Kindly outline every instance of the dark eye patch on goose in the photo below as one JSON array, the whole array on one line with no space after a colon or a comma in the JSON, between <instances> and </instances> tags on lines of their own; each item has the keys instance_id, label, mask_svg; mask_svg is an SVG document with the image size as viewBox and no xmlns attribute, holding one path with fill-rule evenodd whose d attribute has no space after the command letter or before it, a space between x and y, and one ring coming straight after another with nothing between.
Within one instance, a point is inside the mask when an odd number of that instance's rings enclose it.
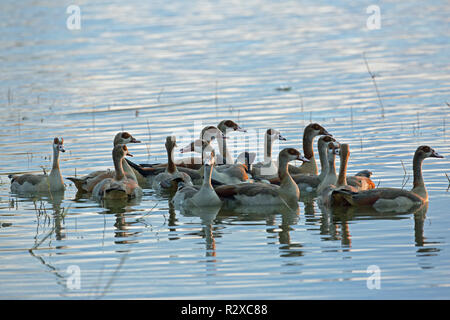
<instances>
[{"instance_id":1,"label":"dark eye patch on goose","mask_svg":"<svg viewBox=\"0 0 450 320\"><path fill-rule=\"evenodd\" d=\"M422 150L427 153L431 151L431 148L428 146L424 146L423 145Z\"/></svg>"},{"instance_id":2,"label":"dark eye patch on goose","mask_svg":"<svg viewBox=\"0 0 450 320\"><path fill-rule=\"evenodd\" d=\"M331 142L335 141L335 139L329 136L324 136L323 140L326 142Z\"/></svg>"},{"instance_id":3,"label":"dark eye patch on goose","mask_svg":"<svg viewBox=\"0 0 450 320\"><path fill-rule=\"evenodd\" d=\"M296 149L290 148L289 150L288 148L288 153L292 155L298 155L299 153Z\"/></svg>"},{"instance_id":4,"label":"dark eye patch on goose","mask_svg":"<svg viewBox=\"0 0 450 320\"><path fill-rule=\"evenodd\" d=\"M54 139L54 144L59 144L59 140L56 136Z\"/></svg>"},{"instance_id":5,"label":"dark eye patch on goose","mask_svg":"<svg viewBox=\"0 0 450 320\"><path fill-rule=\"evenodd\" d=\"M273 130L272 129L268 129L267 132L268 135L273 135Z\"/></svg>"},{"instance_id":6,"label":"dark eye patch on goose","mask_svg":"<svg viewBox=\"0 0 450 320\"><path fill-rule=\"evenodd\" d=\"M132 135L127 132L123 132L122 134L122 138L125 139L127 139L131 137L131 136Z\"/></svg>"},{"instance_id":7,"label":"dark eye patch on goose","mask_svg":"<svg viewBox=\"0 0 450 320\"><path fill-rule=\"evenodd\" d=\"M226 126L232 128L236 128L237 126L238 125L231 120L227 120L225 123Z\"/></svg>"},{"instance_id":8,"label":"dark eye patch on goose","mask_svg":"<svg viewBox=\"0 0 450 320\"><path fill-rule=\"evenodd\" d=\"M316 124L314 124L313 127L315 130L319 130L320 129L320 125Z\"/></svg>"}]
</instances>

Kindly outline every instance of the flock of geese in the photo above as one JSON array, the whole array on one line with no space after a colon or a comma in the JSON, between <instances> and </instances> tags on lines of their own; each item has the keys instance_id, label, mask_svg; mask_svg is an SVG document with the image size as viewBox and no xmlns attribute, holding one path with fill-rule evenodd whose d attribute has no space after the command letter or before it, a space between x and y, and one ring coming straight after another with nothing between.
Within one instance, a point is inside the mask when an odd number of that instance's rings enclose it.
<instances>
[{"instance_id":1,"label":"flock of geese","mask_svg":"<svg viewBox=\"0 0 450 320\"><path fill-rule=\"evenodd\" d=\"M372 173L368 170L364 170L354 175L347 175L347 167L350 154L349 145L339 143L327 130L317 123L308 124L303 133L303 155L296 148L285 148L280 151L276 160L271 154L274 142L286 140L277 129L269 129L265 132L264 157L263 162L253 163L257 155L244 151L234 160L227 149L227 132L234 131L247 132L232 120L224 120L217 126L208 126L203 129L199 138L180 150L183 154L193 152L200 155L174 160L174 150L177 146L175 136L166 137L167 163L151 164L135 164L124 157L131 156L127 145L140 142L127 132L120 132L114 137L112 155L115 170L96 171L81 177L68 177L75 185L79 193L90 194L96 201L113 200L125 200L142 197L142 188L151 188L158 192L168 192L173 196L171 200L176 207L186 210L198 208L221 207L234 208L286 207L293 208L297 207L301 193L314 194L322 204L329 207L340 206L371 207L378 211L387 212L408 211L419 207L428 202L428 196L422 175L422 162L427 157L444 158L427 145L418 147L413 158L413 187L410 191L396 188L377 188L370 178ZM59 154L65 151L62 137L53 139L53 164L50 174L40 174L9 175L12 193L52 192L63 191L65 187L59 167ZM313 149L314 139L318 136L318 150L321 169L320 174ZM335 163L336 156L340 156L340 167L337 175ZM296 166L289 163L294 160L302 160L302 166ZM219 147L217 153L210 143L215 140Z\"/></svg>"}]
</instances>

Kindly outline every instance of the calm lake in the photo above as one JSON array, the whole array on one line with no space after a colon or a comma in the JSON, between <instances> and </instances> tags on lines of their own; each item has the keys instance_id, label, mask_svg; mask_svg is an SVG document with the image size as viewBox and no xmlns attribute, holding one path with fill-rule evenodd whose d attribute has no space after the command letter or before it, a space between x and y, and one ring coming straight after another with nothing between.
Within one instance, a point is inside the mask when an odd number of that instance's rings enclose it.
<instances>
[{"instance_id":1,"label":"calm lake","mask_svg":"<svg viewBox=\"0 0 450 320\"><path fill-rule=\"evenodd\" d=\"M71 1L20 1L2 0L0 15L0 113L0 299L432 299L450 299L450 194L449 187L450 165L450 7L448 1L282 1L251 0L245 1L76 1L81 17L80 29L68 28ZM340 143L350 143L349 174L369 168L376 186L412 188L412 156L419 145L429 145L446 158L424 160L423 173L430 199L428 209L417 214L377 214L356 210L336 212L322 211L315 199L302 197L299 212L250 214L223 211L186 215L174 209L166 198L146 188L142 199L118 208L105 208L89 198L76 199L76 187L67 179L65 194L38 198L21 197L10 193L9 173L51 171L52 138L63 137L66 150L59 161L64 178L113 167L111 153L114 134L126 130L143 143L128 145L136 163L166 162L165 137L174 134L181 148L204 127L229 118L253 133L246 142L259 150L258 160L262 160L262 135L267 128L277 128L288 140L275 143L275 154L284 147L302 148L303 128L311 122L321 123ZM373 13L365 10L373 4L379 5L381 21L376 30L367 27ZM244 148L243 133L230 133L231 147L238 152ZM379 288L368 286L371 270L379 270Z\"/></svg>"}]
</instances>

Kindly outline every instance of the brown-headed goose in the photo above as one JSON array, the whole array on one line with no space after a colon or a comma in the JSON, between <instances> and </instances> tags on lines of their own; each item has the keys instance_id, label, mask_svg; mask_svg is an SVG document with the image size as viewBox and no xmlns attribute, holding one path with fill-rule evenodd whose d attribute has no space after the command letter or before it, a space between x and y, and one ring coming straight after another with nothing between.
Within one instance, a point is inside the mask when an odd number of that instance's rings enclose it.
<instances>
[{"instance_id":1,"label":"brown-headed goose","mask_svg":"<svg viewBox=\"0 0 450 320\"><path fill-rule=\"evenodd\" d=\"M272 129L268 129L264 136L264 162L259 162L253 165L251 171L253 178L258 179L270 179L278 177L278 166L276 162L272 160L272 152L273 144L277 141L286 141L286 138L282 136L278 130Z\"/></svg>"},{"instance_id":2,"label":"brown-headed goose","mask_svg":"<svg viewBox=\"0 0 450 320\"><path fill-rule=\"evenodd\" d=\"M318 175L318 169L316 161L314 156L313 145L314 138L319 135L326 135L333 136L327 132L327 130L317 123L313 123L306 126L303 135L303 149L304 155L310 162L303 162L301 166L297 167L292 165L289 166L289 172L292 174L301 174Z\"/></svg>"},{"instance_id":3,"label":"brown-headed goose","mask_svg":"<svg viewBox=\"0 0 450 320\"><path fill-rule=\"evenodd\" d=\"M173 156L173 151L176 146L176 140L175 136L167 136L165 145L166 149L168 158L168 164L164 171L160 173L155 176L147 176L147 179L150 179L151 181L152 188L157 191L169 191L173 190L176 186L172 181L176 178L179 178L186 183L193 184L189 175L183 172L178 171L177 167L174 162Z\"/></svg>"},{"instance_id":4,"label":"brown-headed goose","mask_svg":"<svg viewBox=\"0 0 450 320\"><path fill-rule=\"evenodd\" d=\"M53 148L53 158L52 169L49 175L45 174L37 175L33 174L13 175L8 176L11 180L11 191L15 193L24 193L47 192L65 191L65 187L59 166L59 152L65 152L63 142L64 142L63 138L54 137L52 146Z\"/></svg>"},{"instance_id":5,"label":"brown-headed goose","mask_svg":"<svg viewBox=\"0 0 450 320\"><path fill-rule=\"evenodd\" d=\"M281 181L280 186L262 183L244 183L233 185L218 186L214 189L218 195L225 203L227 207L254 206L285 206L294 208L298 205L298 201L300 194L297 184L293 181L288 171L288 163L294 160L309 161L302 156L298 150L291 148L285 148L279 153L278 160L279 167L278 172Z\"/></svg>"},{"instance_id":6,"label":"brown-headed goose","mask_svg":"<svg viewBox=\"0 0 450 320\"><path fill-rule=\"evenodd\" d=\"M108 177L98 182L93 189L92 196L97 200L123 200L136 198L142 196L142 190L139 186L136 180L126 176L123 167L123 159L127 156L132 156L128 151L126 144L118 144L113 148L112 155L115 169L113 178Z\"/></svg>"},{"instance_id":7,"label":"brown-headed goose","mask_svg":"<svg viewBox=\"0 0 450 320\"><path fill-rule=\"evenodd\" d=\"M211 181L212 174L215 163L214 152L212 152L211 156L205 159L203 167L204 172L203 175L203 181L201 186L197 186L186 184L178 179L178 189L172 200L176 208L196 208L203 207L220 206L221 202L213 188Z\"/></svg>"},{"instance_id":8,"label":"brown-headed goose","mask_svg":"<svg viewBox=\"0 0 450 320\"><path fill-rule=\"evenodd\" d=\"M90 193L98 182L106 178L113 178L115 174L114 171L108 170L98 170L86 175L79 178L75 177L67 177L67 180L73 181L79 193ZM126 132L118 132L115 136L113 142L113 146L120 145L125 145L129 143L140 143L140 141L136 140L130 133ZM132 169L124 159L122 164L124 171L128 177L130 177L139 182L137 177Z\"/></svg>"},{"instance_id":9,"label":"brown-headed goose","mask_svg":"<svg viewBox=\"0 0 450 320\"><path fill-rule=\"evenodd\" d=\"M437 158L444 158L435 151L435 150L428 146L419 146L416 151L413 158L413 188L409 191L403 189L393 188L377 188L358 192L354 192L344 189L338 189L333 192L340 194L347 205L364 207L365 206L373 207L377 212L408 212L423 205L428 202L428 194L424 182L422 174L422 166L423 160L430 157Z\"/></svg>"},{"instance_id":10,"label":"brown-headed goose","mask_svg":"<svg viewBox=\"0 0 450 320\"><path fill-rule=\"evenodd\" d=\"M231 120L224 120L220 122L217 127L222 133L226 135L228 132L232 131L247 132L247 130L242 128L238 124Z\"/></svg>"}]
</instances>

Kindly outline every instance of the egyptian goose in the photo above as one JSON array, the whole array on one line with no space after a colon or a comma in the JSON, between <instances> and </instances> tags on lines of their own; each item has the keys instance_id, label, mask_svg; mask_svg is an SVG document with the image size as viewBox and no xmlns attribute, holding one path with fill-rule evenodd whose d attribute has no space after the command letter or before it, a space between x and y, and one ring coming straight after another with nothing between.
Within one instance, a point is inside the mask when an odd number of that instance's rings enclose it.
<instances>
[{"instance_id":1,"label":"egyptian goose","mask_svg":"<svg viewBox=\"0 0 450 320\"><path fill-rule=\"evenodd\" d=\"M115 169L113 178L108 177L98 182L93 189L92 193L92 197L97 200L123 200L136 198L142 196L142 190L139 186L136 180L126 176L123 167L123 159L127 156L132 156L128 151L126 144L119 144L113 147L112 155Z\"/></svg>"},{"instance_id":2,"label":"egyptian goose","mask_svg":"<svg viewBox=\"0 0 450 320\"><path fill-rule=\"evenodd\" d=\"M328 143L333 142L338 148L339 144L334 138L330 136L324 135L319 138L318 143L318 149L321 166L321 170L320 175L293 174L291 174L292 178L297 184L301 192L308 192L308 193L316 191L316 190L320 183L325 177L328 171L328 160L327 155ZM279 185L280 181L278 177L269 180L270 183Z\"/></svg>"},{"instance_id":3,"label":"egyptian goose","mask_svg":"<svg viewBox=\"0 0 450 320\"><path fill-rule=\"evenodd\" d=\"M437 158L444 158L429 146L419 146L416 151L413 158L413 188L409 191L403 189L393 188L378 188L357 192L353 192L346 189L337 189L333 193L339 193L345 201L346 205L357 206L365 206L372 207L379 212L408 212L419 207L428 202L428 194L424 182L422 174L422 166L423 160L430 157Z\"/></svg>"},{"instance_id":4,"label":"egyptian goose","mask_svg":"<svg viewBox=\"0 0 450 320\"><path fill-rule=\"evenodd\" d=\"M350 153L348 144L341 144L339 149L340 159L340 168L339 173L336 184L331 184L325 187L320 190L319 198L319 202L323 205L327 206L338 205L343 204L345 201L340 193L332 191L341 190L347 190L352 192L356 192L360 191L358 188L347 184L347 176L346 176L348 161Z\"/></svg>"},{"instance_id":5,"label":"egyptian goose","mask_svg":"<svg viewBox=\"0 0 450 320\"><path fill-rule=\"evenodd\" d=\"M280 186L262 183L244 183L232 185L217 186L215 190L219 197L224 201L226 206L230 207L249 206L283 206L294 207L298 206L298 201L300 194L297 184L293 181L288 171L288 163L293 160L309 161L302 156L298 150L291 148L286 148L279 153L278 160L279 167L278 172L281 181Z\"/></svg>"},{"instance_id":6,"label":"egyptian goose","mask_svg":"<svg viewBox=\"0 0 450 320\"><path fill-rule=\"evenodd\" d=\"M173 151L176 146L176 140L175 136L167 136L165 145L166 149L168 158L168 164L164 171L155 175L146 176L148 181L150 179L149 184L151 184L153 189L157 191L171 191L175 186L171 181L179 177L183 181L187 183L192 184L190 176L184 172L180 172L174 162L174 158Z\"/></svg>"},{"instance_id":7,"label":"egyptian goose","mask_svg":"<svg viewBox=\"0 0 450 320\"><path fill-rule=\"evenodd\" d=\"M347 185L352 188L353 191L360 191L369 190L375 188L375 184L370 178L372 172L368 170L364 170L360 172L353 176L347 176L346 174L347 172L348 162L350 155L349 145L345 143L344 149L340 149L340 169L337 184L338 187Z\"/></svg>"},{"instance_id":8,"label":"egyptian goose","mask_svg":"<svg viewBox=\"0 0 450 320\"><path fill-rule=\"evenodd\" d=\"M63 142L64 142L63 138L59 138L55 137L52 144L53 150L53 158L52 169L49 175L45 174L37 175L33 174L13 175L8 176L11 180L11 191L15 193L25 193L48 192L64 191L65 187L59 166L59 152L65 152Z\"/></svg>"},{"instance_id":9,"label":"egyptian goose","mask_svg":"<svg viewBox=\"0 0 450 320\"><path fill-rule=\"evenodd\" d=\"M319 135L326 135L333 136L327 132L327 130L317 123L313 123L306 126L303 135L303 151L305 156L310 162L303 162L301 166L297 167L292 165L289 166L289 172L292 174L301 174L318 175L318 169L314 155L313 148L313 142L315 137Z\"/></svg>"},{"instance_id":10,"label":"egyptian goose","mask_svg":"<svg viewBox=\"0 0 450 320\"><path fill-rule=\"evenodd\" d=\"M282 136L278 130L272 129L268 129L264 136L264 161L254 164L251 171L253 178L258 179L270 179L278 177L278 166L275 161L272 160L272 152L273 144L277 141L286 141L286 138Z\"/></svg>"},{"instance_id":11,"label":"egyptian goose","mask_svg":"<svg viewBox=\"0 0 450 320\"><path fill-rule=\"evenodd\" d=\"M335 165L335 159L337 154L339 154L339 145L333 142L329 142L327 148L327 155L328 165L327 172L325 176L318 186L316 192L319 194L323 192L323 190L331 185L336 185L338 177L337 177Z\"/></svg>"},{"instance_id":12,"label":"egyptian goose","mask_svg":"<svg viewBox=\"0 0 450 320\"><path fill-rule=\"evenodd\" d=\"M238 163L233 163L233 161L227 150L226 138L219 129L216 133L217 134L216 138L218 142L219 148L219 155L216 155L216 162L218 163L225 162L225 164L215 167L217 168L213 171L212 178L215 182L222 184L234 184L248 181L249 178L248 173L248 166L244 164ZM198 152L204 149L203 147L201 148L198 146L207 144L207 142L202 142L201 145L198 141L192 143L179 151L183 152L187 152L192 151Z\"/></svg>"},{"instance_id":13,"label":"egyptian goose","mask_svg":"<svg viewBox=\"0 0 450 320\"><path fill-rule=\"evenodd\" d=\"M67 177L68 180L73 181L79 193L91 193L97 183L101 181L106 178L113 178L115 174L114 171L108 170L98 170L86 175L79 178L75 177ZM125 145L129 143L140 143L140 141L135 139L132 135L127 132L118 132L115 136L113 142L113 146L120 145ZM124 171L128 177L132 178L137 181L142 183L135 174L134 172L124 159L122 164Z\"/></svg>"},{"instance_id":14,"label":"egyptian goose","mask_svg":"<svg viewBox=\"0 0 450 320\"><path fill-rule=\"evenodd\" d=\"M182 207L187 208L212 207L221 205L221 201L214 190L211 182L211 178L213 170L214 164L215 166L214 152L212 152L212 155L204 161L203 169L204 171L203 178L203 182L201 186L187 185L185 183L178 180L178 189L175 195L172 200L176 208Z\"/></svg>"}]
</instances>

